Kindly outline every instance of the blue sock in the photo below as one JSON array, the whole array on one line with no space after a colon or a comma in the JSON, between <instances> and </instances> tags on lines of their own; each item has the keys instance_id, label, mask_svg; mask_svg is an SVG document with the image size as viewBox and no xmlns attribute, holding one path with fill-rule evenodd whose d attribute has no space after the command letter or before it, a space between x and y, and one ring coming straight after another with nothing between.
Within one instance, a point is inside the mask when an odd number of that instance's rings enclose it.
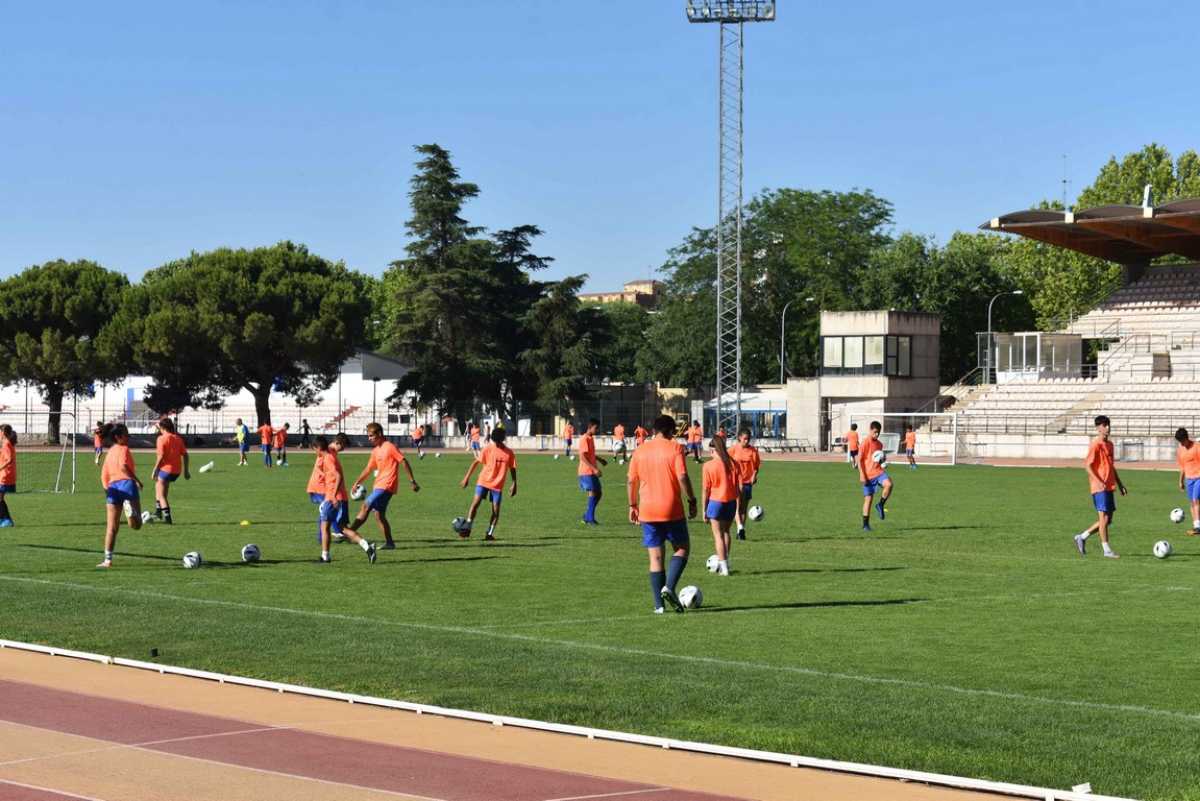
<instances>
[{"instance_id":1,"label":"blue sock","mask_svg":"<svg viewBox=\"0 0 1200 801\"><path fill-rule=\"evenodd\" d=\"M655 608L662 608L662 603L661 592L666 583L665 573L662 571L651 571L649 575L650 577L650 584L654 601Z\"/></svg>"},{"instance_id":2,"label":"blue sock","mask_svg":"<svg viewBox=\"0 0 1200 801\"><path fill-rule=\"evenodd\" d=\"M585 513L584 520L588 522L595 522L595 512L598 501L595 495L588 495L587 508Z\"/></svg>"},{"instance_id":3,"label":"blue sock","mask_svg":"<svg viewBox=\"0 0 1200 801\"><path fill-rule=\"evenodd\" d=\"M667 573L667 586L674 592L688 561L687 557L674 555L669 562Z\"/></svg>"}]
</instances>

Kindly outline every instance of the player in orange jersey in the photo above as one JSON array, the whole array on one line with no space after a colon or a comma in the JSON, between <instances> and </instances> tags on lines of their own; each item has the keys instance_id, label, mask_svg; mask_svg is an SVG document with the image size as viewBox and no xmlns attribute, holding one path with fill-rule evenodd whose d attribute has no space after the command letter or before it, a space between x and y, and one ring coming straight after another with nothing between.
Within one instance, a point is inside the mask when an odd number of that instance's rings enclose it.
<instances>
[{"instance_id":1,"label":"player in orange jersey","mask_svg":"<svg viewBox=\"0 0 1200 801\"><path fill-rule=\"evenodd\" d=\"M423 449L425 434L425 426L419 423L413 431L411 436L413 446L417 453L419 459L424 459L424 454Z\"/></svg>"},{"instance_id":2,"label":"player in orange jersey","mask_svg":"<svg viewBox=\"0 0 1200 801\"><path fill-rule=\"evenodd\" d=\"M743 428L738 432L737 443L727 452L737 465L741 483L737 509L737 539L746 540L745 528L749 504L753 496L753 487L757 482L761 465L761 456L757 448L751 444L751 432L749 428ZM724 443L724 438L719 438Z\"/></svg>"},{"instance_id":3,"label":"player in orange jersey","mask_svg":"<svg viewBox=\"0 0 1200 801\"><path fill-rule=\"evenodd\" d=\"M612 432L613 446L613 455L619 458L623 459L627 458L626 437L626 430L624 425L618 422L614 427Z\"/></svg>"},{"instance_id":4,"label":"player in orange jersey","mask_svg":"<svg viewBox=\"0 0 1200 801\"><path fill-rule=\"evenodd\" d=\"M17 489L17 461L16 452L17 436L10 424L0 424L0 528L14 527L14 523L6 499L6 495L15 493Z\"/></svg>"},{"instance_id":5,"label":"player in orange jersey","mask_svg":"<svg viewBox=\"0 0 1200 801\"><path fill-rule=\"evenodd\" d=\"M481 435L481 430L478 424L471 422L469 429L469 449L477 459L482 448Z\"/></svg>"},{"instance_id":6,"label":"player in orange jersey","mask_svg":"<svg viewBox=\"0 0 1200 801\"><path fill-rule=\"evenodd\" d=\"M696 518L697 500L687 473L684 452L675 440L675 420L667 414L655 419L654 425L657 435L634 453L628 473L629 521L642 527L643 545L647 550L649 561L649 576L656 614L662 614L665 600L678 612L684 611L675 590L687 563L690 543L682 499L686 495L688 503L687 518ZM671 543L673 550L669 565L664 569L666 541Z\"/></svg>"},{"instance_id":7,"label":"player in orange jersey","mask_svg":"<svg viewBox=\"0 0 1200 801\"><path fill-rule=\"evenodd\" d=\"M468 538L479 506L486 494L491 502L491 515L485 541L495 541L495 530L499 520L504 488L509 472L512 476L511 498L517 494L517 463L515 453L505 445L506 431L501 427L495 427L491 433L491 443L484 448L478 459L473 461L461 482L461 487L466 488L472 475L477 468L482 468L473 498L468 510L465 527L458 533L461 538Z\"/></svg>"},{"instance_id":8,"label":"player in orange jersey","mask_svg":"<svg viewBox=\"0 0 1200 801\"><path fill-rule=\"evenodd\" d=\"M575 436L575 428L571 422L567 422L564 427L563 432L563 436L565 444L564 454L568 459L572 458L571 450L573 441Z\"/></svg>"},{"instance_id":9,"label":"player in orange jersey","mask_svg":"<svg viewBox=\"0 0 1200 801\"><path fill-rule=\"evenodd\" d=\"M372 449L368 463L355 481L353 486L356 490L372 471L377 471L372 491L360 509L356 518L347 525L348 531L357 531L366 520L371 511L375 512L378 525L385 537L384 550L393 550L395 546L386 512L391 499L398 490L398 468L402 466L407 474L412 492L420 492L420 487L416 480L409 463L395 446L385 438L381 424L372 421L366 428Z\"/></svg>"},{"instance_id":10,"label":"player in orange jersey","mask_svg":"<svg viewBox=\"0 0 1200 801\"><path fill-rule=\"evenodd\" d=\"M99 466L103 450L103 442L101 434L101 425L96 425L93 430L94 458L94 463Z\"/></svg>"},{"instance_id":11,"label":"player in orange jersey","mask_svg":"<svg viewBox=\"0 0 1200 801\"><path fill-rule=\"evenodd\" d=\"M600 525L595 517L595 511L602 496L601 477L601 465L606 465L607 461L597 455L594 436L599 427L599 421L593 418L589 422L585 433L580 440L579 453L578 479L580 488L587 493L587 505L582 520L585 525Z\"/></svg>"},{"instance_id":12,"label":"player in orange jersey","mask_svg":"<svg viewBox=\"0 0 1200 801\"><path fill-rule=\"evenodd\" d=\"M649 436L649 431L639 423L634 430L635 447L640 447L646 440Z\"/></svg>"},{"instance_id":13,"label":"player in orange jersey","mask_svg":"<svg viewBox=\"0 0 1200 801\"><path fill-rule=\"evenodd\" d=\"M914 470L918 468L915 461L916 435L913 427L911 424L906 427L906 432L904 438L904 446L910 469Z\"/></svg>"},{"instance_id":14,"label":"player in orange jersey","mask_svg":"<svg viewBox=\"0 0 1200 801\"><path fill-rule=\"evenodd\" d=\"M871 504L877 491L881 493L879 501L874 505L881 521L885 518L885 505L892 492L893 484L886 471L886 452L878 438L881 431L881 424L877 421L872 421L860 451L858 465L860 483L863 489L862 526L863 531L872 531L869 524ZM881 454L880 458L876 459L876 454Z\"/></svg>"},{"instance_id":15,"label":"player in orange jersey","mask_svg":"<svg viewBox=\"0 0 1200 801\"><path fill-rule=\"evenodd\" d=\"M844 437L845 445L849 461L853 467L857 468L860 444L860 438L857 423L851 423L849 430Z\"/></svg>"},{"instance_id":16,"label":"player in orange jersey","mask_svg":"<svg viewBox=\"0 0 1200 801\"><path fill-rule=\"evenodd\" d=\"M156 442L157 459L151 473L155 481L155 492L156 500L155 517L166 524L172 524L173 520L168 498L170 484L177 480L182 473L185 480L190 480L189 457L185 441L178 435L173 421L168 418L162 418L157 424L159 435Z\"/></svg>"},{"instance_id":17,"label":"player in orange jersey","mask_svg":"<svg viewBox=\"0 0 1200 801\"><path fill-rule=\"evenodd\" d=\"M269 468L272 466L271 449L274 430L269 422L263 422L259 427L258 432L260 436L261 448L263 454L264 466Z\"/></svg>"},{"instance_id":18,"label":"player in orange jersey","mask_svg":"<svg viewBox=\"0 0 1200 801\"><path fill-rule=\"evenodd\" d=\"M744 480L739 465L727 451L724 438L714 436L708 445L714 458L704 463L702 470L702 495L701 506L704 510L704 519L711 525L717 562L716 574L723 576L729 576L728 561L731 547L730 528L737 510Z\"/></svg>"},{"instance_id":19,"label":"player in orange jersey","mask_svg":"<svg viewBox=\"0 0 1200 801\"><path fill-rule=\"evenodd\" d=\"M1076 548L1081 556L1086 556L1086 541L1092 533L1099 532L1104 556L1108 558L1120 558L1111 548L1109 534L1116 508L1114 492L1119 489L1121 496L1127 495L1127 489L1121 481L1115 466L1113 445L1110 438L1110 421L1107 416L1099 415L1094 420L1097 435L1090 444L1084 463L1089 482L1089 486L1098 520L1074 538Z\"/></svg>"},{"instance_id":20,"label":"player in orange jersey","mask_svg":"<svg viewBox=\"0 0 1200 801\"><path fill-rule=\"evenodd\" d=\"M288 467L287 456L287 439L290 428L290 423L285 422L282 428L273 429L272 434L272 441L275 453L276 464L282 467Z\"/></svg>"},{"instance_id":21,"label":"player in orange jersey","mask_svg":"<svg viewBox=\"0 0 1200 801\"><path fill-rule=\"evenodd\" d=\"M691 426L687 431L686 436L687 450L698 464L701 460L701 452L703 437L703 432L701 424L698 420L694 420Z\"/></svg>"},{"instance_id":22,"label":"player in orange jersey","mask_svg":"<svg viewBox=\"0 0 1200 801\"><path fill-rule=\"evenodd\" d=\"M139 490L144 486L137 476L134 462L128 446L129 433L125 424L104 424L101 430L103 439L110 444L101 471L101 481L106 493L106 529L104 541L104 558L97 568L110 568L113 563L113 555L120 525L120 518L123 510L131 528L137 531L142 526Z\"/></svg>"},{"instance_id":23,"label":"player in orange jersey","mask_svg":"<svg viewBox=\"0 0 1200 801\"><path fill-rule=\"evenodd\" d=\"M1177 448L1177 462L1180 470L1179 479L1179 489L1187 495L1194 524L1188 536L1200 535L1200 444L1190 439L1187 428L1179 428L1175 433L1175 438L1179 444Z\"/></svg>"},{"instance_id":24,"label":"player in orange jersey","mask_svg":"<svg viewBox=\"0 0 1200 801\"><path fill-rule=\"evenodd\" d=\"M334 521L342 519L342 510L348 506L349 498L346 489L343 470L338 454L338 450L330 446L323 454L321 484L324 495L321 507L321 563L331 562L330 550ZM345 526L342 533L345 539L361 548L367 556L369 563L374 564L377 556L376 548L371 542L359 536L353 528Z\"/></svg>"}]
</instances>

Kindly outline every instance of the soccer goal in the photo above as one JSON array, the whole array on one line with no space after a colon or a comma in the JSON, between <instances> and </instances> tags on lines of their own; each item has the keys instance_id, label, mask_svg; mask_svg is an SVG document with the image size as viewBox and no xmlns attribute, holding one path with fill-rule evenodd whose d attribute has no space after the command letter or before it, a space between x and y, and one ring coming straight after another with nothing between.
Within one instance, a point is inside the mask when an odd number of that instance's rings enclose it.
<instances>
[{"instance_id":1,"label":"soccer goal","mask_svg":"<svg viewBox=\"0 0 1200 801\"><path fill-rule=\"evenodd\" d=\"M17 436L17 493L74 493L77 481L77 439L84 434L78 430L75 415L65 412L54 416L59 423L59 444L49 444L52 414L45 411L15 412L0 412L0 424L6 424L12 427Z\"/></svg>"},{"instance_id":2,"label":"soccer goal","mask_svg":"<svg viewBox=\"0 0 1200 801\"><path fill-rule=\"evenodd\" d=\"M957 414L950 412L935 413L889 413L866 415L851 415L850 422L857 424L860 435L865 436L872 421L881 423L880 440L892 463L898 465L907 463L905 456L905 436L910 425L915 435L915 459L917 464L954 465L958 463L960 448L957 426Z\"/></svg>"}]
</instances>

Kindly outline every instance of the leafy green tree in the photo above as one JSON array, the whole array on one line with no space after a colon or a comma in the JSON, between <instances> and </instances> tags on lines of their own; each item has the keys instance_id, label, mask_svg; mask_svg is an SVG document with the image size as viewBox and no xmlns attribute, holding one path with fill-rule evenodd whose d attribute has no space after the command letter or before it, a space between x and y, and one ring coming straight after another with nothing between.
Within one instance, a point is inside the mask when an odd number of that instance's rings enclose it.
<instances>
[{"instance_id":1,"label":"leafy green tree","mask_svg":"<svg viewBox=\"0 0 1200 801\"><path fill-rule=\"evenodd\" d=\"M56 260L32 267L0 283L0 382L9 383L24 380L38 386L50 411L48 425L49 441L56 445L60 440L60 418L65 392L84 391L94 381L111 381L126 375L128 365L114 359L97 347L97 342L122 305L128 288L127 277L85 260L71 262Z\"/></svg>"},{"instance_id":2,"label":"leafy green tree","mask_svg":"<svg viewBox=\"0 0 1200 801\"><path fill-rule=\"evenodd\" d=\"M524 328L535 344L522 352L522 359L526 367L537 380L537 400L545 404L585 397L587 383L595 381L599 370L599 352L608 338L607 319L599 309L590 304L581 304L577 294L587 276L572 276L551 284L546 295L532 305L523 320Z\"/></svg>"},{"instance_id":3,"label":"leafy green tree","mask_svg":"<svg viewBox=\"0 0 1200 801\"><path fill-rule=\"evenodd\" d=\"M598 377L602 380L625 383L638 383L654 379L645 376L639 368L637 360L638 353L646 341L651 319L650 313L643 307L635 303L618 302L595 305L595 309L604 319L608 334L607 342L597 350L598 368Z\"/></svg>"},{"instance_id":4,"label":"leafy green tree","mask_svg":"<svg viewBox=\"0 0 1200 801\"><path fill-rule=\"evenodd\" d=\"M254 396L259 424L271 422L269 397L273 387L303 404L311 404L318 392L332 385L342 364L364 343L369 307L366 278L309 252L304 246L285 242L251 250L225 248L191 255L147 273L119 317L121 333L110 347L123 348L156 384L148 393L156 404L210 405L221 395L245 389Z\"/></svg>"},{"instance_id":5,"label":"leafy green tree","mask_svg":"<svg viewBox=\"0 0 1200 801\"><path fill-rule=\"evenodd\" d=\"M1200 196L1200 157L1192 150L1185 151L1176 162L1165 147L1152 142L1141 150L1125 155L1120 161L1114 156L1103 166L1093 183L1081 191L1078 200L1078 209L1111 204L1141 205L1143 198L1144 187L1148 184L1153 187L1153 201L1156 205L1182 198Z\"/></svg>"}]
</instances>

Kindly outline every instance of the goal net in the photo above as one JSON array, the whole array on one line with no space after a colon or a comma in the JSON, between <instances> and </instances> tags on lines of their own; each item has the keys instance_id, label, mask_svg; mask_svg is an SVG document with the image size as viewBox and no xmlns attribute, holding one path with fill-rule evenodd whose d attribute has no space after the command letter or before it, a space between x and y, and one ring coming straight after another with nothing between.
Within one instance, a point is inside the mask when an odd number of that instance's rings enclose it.
<instances>
[{"instance_id":1,"label":"goal net","mask_svg":"<svg viewBox=\"0 0 1200 801\"><path fill-rule=\"evenodd\" d=\"M852 415L849 422L857 424L860 435L865 437L872 421L880 422L881 428L880 440L893 465L907 464L905 438L910 426L915 437L914 457L917 464L956 465L960 454L957 426L957 414L949 412L936 413L877 413L869 415Z\"/></svg>"},{"instance_id":2,"label":"goal net","mask_svg":"<svg viewBox=\"0 0 1200 801\"><path fill-rule=\"evenodd\" d=\"M17 493L75 493L80 459L85 457L79 451L78 443L86 439L86 454L92 454L90 434L78 430L75 416L69 413L53 415L45 411L16 412L0 411L0 424L6 424L12 427L17 436L16 452L17 458ZM59 444L50 444L51 417L59 424Z\"/></svg>"}]
</instances>

